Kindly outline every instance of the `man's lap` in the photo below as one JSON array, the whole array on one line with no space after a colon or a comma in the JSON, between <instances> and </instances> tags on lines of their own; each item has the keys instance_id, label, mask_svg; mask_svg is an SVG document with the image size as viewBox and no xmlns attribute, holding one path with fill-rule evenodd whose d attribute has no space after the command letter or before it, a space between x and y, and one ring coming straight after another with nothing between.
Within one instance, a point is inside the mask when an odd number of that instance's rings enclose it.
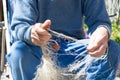
<instances>
[{"instance_id":1,"label":"man's lap","mask_svg":"<svg viewBox=\"0 0 120 80\"><path fill-rule=\"evenodd\" d=\"M114 42L110 40L109 42L108 53L107 59L104 61L100 62L100 60L96 61L95 62L96 65L92 65L91 63L91 65L87 70L89 80L90 78L95 80L95 77L96 77L96 80L100 80L102 78L99 78L100 77L104 77L105 79L109 79L110 78L114 77L115 72L117 67L118 60L118 56L119 54L117 53L120 53L119 50L120 52L119 48L116 47L120 46ZM24 64L24 66L31 69L29 69L26 70L30 70L32 69L31 68L32 67L28 66L31 62L31 66L33 62L34 63L34 60L32 59L36 59L35 61L37 61L36 64L37 62L36 66L36 68L38 64L40 64L41 57L42 53L40 47L36 46L28 45L29 44L22 42L24 41L17 41L19 42L15 42L12 46L11 49L11 53L7 55L8 62L11 66L11 63L17 63L17 62L18 61L14 59L20 59L22 58L24 63L25 60L25 66ZM64 61L63 57L59 57L59 61L63 63L64 65L63 61L64 63L63 59ZM70 48L70 44L69 43L65 43L68 45L66 46L65 45L64 43L64 47L66 47L69 45ZM68 65L70 63L68 59L67 58L66 56L66 61L68 61ZM103 72L104 74L106 70L107 72L104 76ZM98 70L94 71L94 69L95 68ZM92 69L94 72L91 73ZM106 76L107 76L109 75L109 78L108 77L106 78ZM28 56L31 57L31 58L26 57ZM65 49L69 51L67 48ZM111 72L110 76L109 74L108 73L110 73ZM99 74L97 75L96 76L95 75L95 74ZM75 58L72 57L74 60ZM29 62L29 64L26 64L27 63ZM35 58L32 58L33 56ZM68 56L69 57L70 59L70 56ZM73 62L72 59L71 61ZM32 71L33 72L36 70ZM74 48L73 46L72 48ZM12 60L13 62L11 62ZM13 61L17 61L15 62ZM33 67L35 67L34 65ZM21 63L22 65L22 62ZM14 65L15 67L15 64ZM19 68L19 65L18 66ZM97 77L98 76L98 77L97 79ZM102 79L104 80L103 78Z\"/></svg>"}]
</instances>

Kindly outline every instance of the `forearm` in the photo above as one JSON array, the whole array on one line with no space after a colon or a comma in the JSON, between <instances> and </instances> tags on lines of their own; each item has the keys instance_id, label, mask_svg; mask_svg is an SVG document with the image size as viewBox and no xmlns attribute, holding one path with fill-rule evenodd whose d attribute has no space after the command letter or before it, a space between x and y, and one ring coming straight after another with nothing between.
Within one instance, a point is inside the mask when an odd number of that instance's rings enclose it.
<instances>
[{"instance_id":1,"label":"forearm","mask_svg":"<svg viewBox=\"0 0 120 80\"><path fill-rule=\"evenodd\" d=\"M104 24L104 26L108 31L110 37L110 35L112 30L111 29L111 22L109 18L108 13L107 13L104 0L94 0L96 1L90 0L86 0L84 4L85 5L84 12L85 17L86 15L85 21L89 28L88 31L88 33L92 34L99 26L100 28L102 24L102 27Z\"/></svg>"},{"instance_id":2,"label":"forearm","mask_svg":"<svg viewBox=\"0 0 120 80\"><path fill-rule=\"evenodd\" d=\"M11 33L12 37L13 35L14 40L21 40L26 42L30 44L32 44L30 35L32 26L33 25L37 22L37 16L38 18L37 14L36 5L34 4L29 4L31 3L35 3L33 2L28 1L30 0L26 0L20 1L22 0L18 0L15 2L13 2L13 7L14 5L13 9L13 13L11 25L10 27L12 35ZM25 8L22 8L23 7Z\"/></svg>"}]
</instances>

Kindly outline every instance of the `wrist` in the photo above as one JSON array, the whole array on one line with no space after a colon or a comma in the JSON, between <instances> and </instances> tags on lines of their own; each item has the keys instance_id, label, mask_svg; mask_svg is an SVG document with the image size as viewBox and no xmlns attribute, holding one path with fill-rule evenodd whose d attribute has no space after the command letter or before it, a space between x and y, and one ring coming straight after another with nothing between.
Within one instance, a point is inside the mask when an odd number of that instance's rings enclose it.
<instances>
[{"instance_id":1,"label":"wrist","mask_svg":"<svg viewBox=\"0 0 120 80\"><path fill-rule=\"evenodd\" d=\"M112 31L113 30L109 29L106 25L101 25L97 27L99 28L103 28L103 30L107 32L108 36L108 40L110 38Z\"/></svg>"}]
</instances>

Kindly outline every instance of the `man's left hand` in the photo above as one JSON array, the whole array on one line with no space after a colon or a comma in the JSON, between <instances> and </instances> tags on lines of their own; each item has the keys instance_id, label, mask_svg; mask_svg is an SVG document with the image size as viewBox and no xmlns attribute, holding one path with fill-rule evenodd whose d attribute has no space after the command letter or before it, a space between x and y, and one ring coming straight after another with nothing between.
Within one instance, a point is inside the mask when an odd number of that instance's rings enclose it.
<instances>
[{"instance_id":1,"label":"man's left hand","mask_svg":"<svg viewBox=\"0 0 120 80\"><path fill-rule=\"evenodd\" d=\"M106 28L104 27L100 27L96 29L93 33L90 38L90 41L88 46L87 49L90 55L94 57L99 57L103 55L104 54L105 54L106 49L108 46L108 32Z\"/></svg>"}]
</instances>

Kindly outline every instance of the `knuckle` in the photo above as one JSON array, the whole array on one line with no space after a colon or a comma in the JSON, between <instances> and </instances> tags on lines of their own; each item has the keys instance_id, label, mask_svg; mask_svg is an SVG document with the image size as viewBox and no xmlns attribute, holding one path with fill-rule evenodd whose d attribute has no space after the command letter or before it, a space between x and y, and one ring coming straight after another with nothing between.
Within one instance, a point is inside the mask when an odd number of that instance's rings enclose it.
<instances>
[{"instance_id":1,"label":"knuckle","mask_svg":"<svg viewBox=\"0 0 120 80\"><path fill-rule=\"evenodd\" d=\"M35 45L36 41L36 40L32 38L31 40L33 44L34 43Z\"/></svg>"}]
</instances>

